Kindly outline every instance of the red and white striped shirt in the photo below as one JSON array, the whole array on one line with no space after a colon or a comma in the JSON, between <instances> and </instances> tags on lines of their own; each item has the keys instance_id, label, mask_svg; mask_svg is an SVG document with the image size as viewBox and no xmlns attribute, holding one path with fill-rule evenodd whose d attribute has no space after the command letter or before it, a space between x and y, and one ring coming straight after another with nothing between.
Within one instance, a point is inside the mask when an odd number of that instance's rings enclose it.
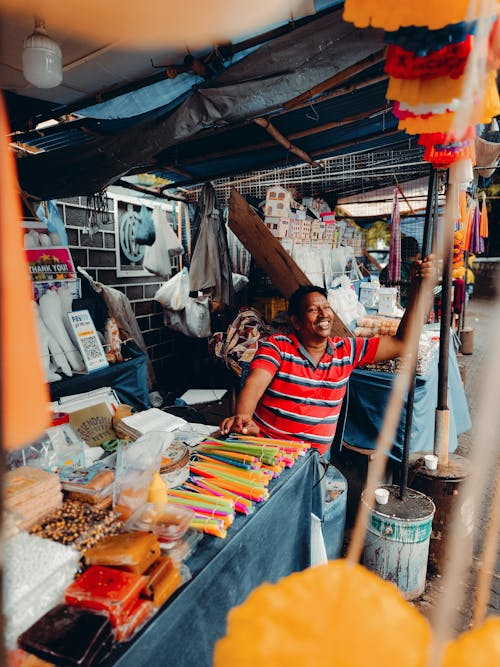
<instances>
[{"instance_id":1,"label":"red and white striped shirt","mask_svg":"<svg viewBox=\"0 0 500 667\"><path fill-rule=\"evenodd\" d=\"M350 374L357 365L373 363L380 338L329 338L325 352L316 366L294 333L279 333L261 342L250 368L261 368L272 374L273 378L260 400L254 414L254 419L262 434L272 438L309 441L323 455L331 445Z\"/></svg>"}]
</instances>

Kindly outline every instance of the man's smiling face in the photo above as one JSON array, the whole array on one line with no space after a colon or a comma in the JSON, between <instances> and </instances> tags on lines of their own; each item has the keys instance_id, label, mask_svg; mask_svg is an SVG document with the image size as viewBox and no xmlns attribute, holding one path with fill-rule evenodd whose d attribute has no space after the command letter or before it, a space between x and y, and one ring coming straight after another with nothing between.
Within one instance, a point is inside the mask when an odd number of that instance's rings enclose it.
<instances>
[{"instance_id":1,"label":"man's smiling face","mask_svg":"<svg viewBox=\"0 0 500 667\"><path fill-rule=\"evenodd\" d=\"M334 317L332 309L327 299L320 292L312 292L304 295L301 301L300 317L292 316L292 323L303 343L314 342L318 342L327 338L331 335L331 331Z\"/></svg>"}]
</instances>

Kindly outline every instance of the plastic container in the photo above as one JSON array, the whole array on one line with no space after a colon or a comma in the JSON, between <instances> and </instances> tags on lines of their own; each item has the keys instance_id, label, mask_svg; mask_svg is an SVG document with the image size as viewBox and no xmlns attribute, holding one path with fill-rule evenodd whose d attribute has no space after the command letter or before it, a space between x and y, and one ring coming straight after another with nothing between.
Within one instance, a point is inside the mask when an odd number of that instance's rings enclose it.
<instances>
[{"instance_id":1,"label":"plastic container","mask_svg":"<svg viewBox=\"0 0 500 667\"><path fill-rule=\"evenodd\" d=\"M182 583L182 576L178 564L169 557L160 557L148 570L145 574L147 581L145 595L152 600L154 607L160 608Z\"/></svg>"},{"instance_id":2,"label":"plastic container","mask_svg":"<svg viewBox=\"0 0 500 667\"><path fill-rule=\"evenodd\" d=\"M125 525L125 529L129 531L151 531L156 535L161 547L166 548L172 547L183 537L187 530L191 521L195 517L195 513L190 509L179 505L147 503L138 509Z\"/></svg>"},{"instance_id":3,"label":"plastic container","mask_svg":"<svg viewBox=\"0 0 500 667\"><path fill-rule=\"evenodd\" d=\"M111 647L112 637L112 629L109 619L104 615L87 610L60 604L53 608L19 637L19 645L27 651L51 663L73 667L83 666L87 667L100 661L107 653Z\"/></svg>"},{"instance_id":4,"label":"plastic container","mask_svg":"<svg viewBox=\"0 0 500 667\"><path fill-rule=\"evenodd\" d=\"M84 553L85 560L88 565L100 565L117 567L127 571L141 574L160 556L160 547L155 534L148 532L127 532L116 535L106 536L96 545Z\"/></svg>"},{"instance_id":5,"label":"plastic container","mask_svg":"<svg viewBox=\"0 0 500 667\"><path fill-rule=\"evenodd\" d=\"M99 463L87 468L79 468L71 470L64 470L60 473L61 485L63 489L71 499L94 504L100 503L107 497L112 495L114 480L114 471Z\"/></svg>"},{"instance_id":6,"label":"plastic container","mask_svg":"<svg viewBox=\"0 0 500 667\"><path fill-rule=\"evenodd\" d=\"M160 547L163 549L168 549L168 554L171 559L178 563L181 563L187 560L196 550L198 544L203 538L203 532L189 528L180 540L172 545L166 545L160 541Z\"/></svg>"},{"instance_id":7,"label":"plastic container","mask_svg":"<svg viewBox=\"0 0 500 667\"><path fill-rule=\"evenodd\" d=\"M184 443L174 440L163 450L163 456L160 468L160 473L162 478L166 483L169 488L174 488L182 485L187 479L189 475L189 467L190 455L189 448Z\"/></svg>"},{"instance_id":8,"label":"plastic container","mask_svg":"<svg viewBox=\"0 0 500 667\"><path fill-rule=\"evenodd\" d=\"M149 618L153 611L153 603L149 600L140 599L136 601L127 618L119 625L115 629L115 639L119 642L129 639Z\"/></svg>"},{"instance_id":9,"label":"plastic container","mask_svg":"<svg viewBox=\"0 0 500 667\"><path fill-rule=\"evenodd\" d=\"M95 565L90 567L67 588L65 595L65 603L78 607L107 612L113 628L124 623L145 587L147 580L144 576L135 573L127 572L114 568Z\"/></svg>"}]
</instances>

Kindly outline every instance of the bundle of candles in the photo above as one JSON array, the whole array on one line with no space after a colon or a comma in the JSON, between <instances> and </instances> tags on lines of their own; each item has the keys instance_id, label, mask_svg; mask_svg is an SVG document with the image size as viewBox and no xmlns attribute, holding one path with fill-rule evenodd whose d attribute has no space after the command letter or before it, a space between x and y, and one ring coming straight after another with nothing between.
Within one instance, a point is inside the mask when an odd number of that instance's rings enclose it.
<instances>
[{"instance_id":1,"label":"bundle of candles","mask_svg":"<svg viewBox=\"0 0 500 667\"><path fill-rule=\"evenodd\" d=\"M228 527L234 522L235 512L248 514L253 511L256 503L263 502L269 498L268 483L286 468L291 467L299 456L304 455L311 445L301 442L287 441L232 434L227 440L207 439L196 448L196 460L191 461L190 470L190 480L180 489L169 489L168 493L170 502L186 506L193 510L196 516L191 523L191 527L221 538L226 536Z\"/></svg>"}]
</instances>

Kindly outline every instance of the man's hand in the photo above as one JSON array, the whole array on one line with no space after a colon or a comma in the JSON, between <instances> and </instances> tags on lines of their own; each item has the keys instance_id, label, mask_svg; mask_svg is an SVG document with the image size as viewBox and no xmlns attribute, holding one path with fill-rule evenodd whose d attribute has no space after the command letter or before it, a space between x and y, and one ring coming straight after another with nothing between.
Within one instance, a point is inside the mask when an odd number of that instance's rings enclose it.
<instances>
[{"instance_id":1,"label":"man's hand","mask_svg":"<svg viewBox=\"0 0 500 667\"><path fill-rule=\"evenodd\" d=\"M420 261L413 262L411 266L411 282L415 282L418 280L428 282L436 282L437 279L438 263L434 255L430 253L427 257Z\"/></svg>"},{"instance_id":2,"label":"man's hand","mask_svg":"<svg viewBox=\"0 0 500 667\"><path fill-rule=\"evenodd\" d=\"M259 431L258 427L249 415L241 414L236 414L223 420L220 425L220 430L222 434L226 434L232 432L240 433L250 435L258 435Z\"/></svg>"}]
</instances>

